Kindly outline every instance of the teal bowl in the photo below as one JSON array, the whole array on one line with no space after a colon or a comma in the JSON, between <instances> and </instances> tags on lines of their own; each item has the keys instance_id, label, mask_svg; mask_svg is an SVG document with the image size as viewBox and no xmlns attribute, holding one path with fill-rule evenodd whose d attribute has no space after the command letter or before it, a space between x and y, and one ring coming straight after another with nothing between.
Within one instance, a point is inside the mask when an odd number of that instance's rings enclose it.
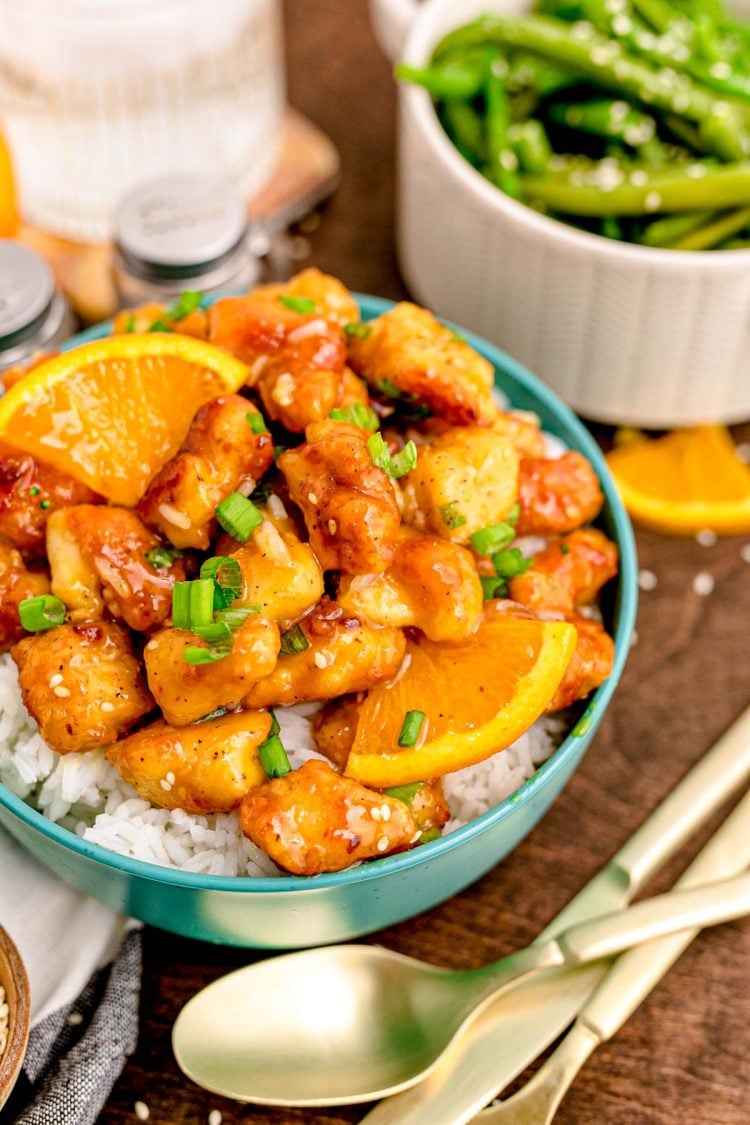
<instances>
[{"instance_id":1,"label":"teal bowl","mask_svg":"<svg viewBox=\"0 0 750 1125\"><path fill-rule=\"evenodd\" d=\"M282 877L259 879L187 873L127 858L85 841L44 817L0 785L0 823L35 857L71 885L123 913L169 931L211 942L269 949L290 949L343 941L389 926L433 907L474 882L511 852L538 822L569 781L592 740L613 695L629 651L637 603L637 562L632 529L598 446L577 418L551 391L511 358L485 341L466 332L468 341L495 366L497 385L515 408L535 411L545 429L588 458L597 470L606 500L600 524L619 546L622 567L608 614L615 635L616 657L613 675L594 693L581 719L555 752L517 792L477 819L444 838L402 854L367 863L347 871L310 878ZM359 298L363 319L370 319L390 307L392 302L364 296ZM101 325L71 340L70 346L107 334L110 325Z\"/></svg>"}]
</instances>

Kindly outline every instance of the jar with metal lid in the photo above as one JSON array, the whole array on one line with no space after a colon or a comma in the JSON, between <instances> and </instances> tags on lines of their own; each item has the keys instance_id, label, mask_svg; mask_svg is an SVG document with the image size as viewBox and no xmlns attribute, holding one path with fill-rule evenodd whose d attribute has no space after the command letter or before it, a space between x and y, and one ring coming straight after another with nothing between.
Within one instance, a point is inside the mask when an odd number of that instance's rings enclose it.
<instances>
[{"instance_id":1,"label":"jar with metal lid","mask_svg":"<svg viewBox=\"0 0 750 1125\"><path fill-rule=\"evenodd\" d=\"M50 350L70 336L74 329L74 318L62 294L57 290L52 272L47 262L36 253L20 243L10 240L0 240L0 371L27 361L39 350Z\"/></svg>"},{"instance_id":2,"label":"jar with metal lid","mask_svg":"<svg viewBox=\"0 0 750 1125\"><path fill-rule=\"evenodd\" d=\"M250 246L247 217L241 202L224 182L208 176L176 175L147 182L132 192L122 201L116 216L115 279L121 304L128 306L171 299L186 288L208 293L223 290L245 290L259 279L260 265Z\"/></svg>"}]
</instances>

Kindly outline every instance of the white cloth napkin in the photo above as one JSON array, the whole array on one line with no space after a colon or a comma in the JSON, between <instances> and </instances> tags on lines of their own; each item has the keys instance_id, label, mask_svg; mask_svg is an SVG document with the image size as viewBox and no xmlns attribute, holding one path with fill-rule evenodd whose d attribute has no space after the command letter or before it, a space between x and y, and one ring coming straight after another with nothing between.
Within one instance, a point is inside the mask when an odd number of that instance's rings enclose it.
<instances>
[{"instance_id":1,"label":"white cloth napkin","mask_svg":"<svg viewBox=\"0 0 750 1125\"><path fill-rule=\"evenodd\" d=\"M32 1030L24 1071L24 1088L16 1095L15 1120L20 1123L53 1122L57 1125L82 1125L95 1119L135 1042L140 981L140 939L133 922L70 887L26 853L0 829L0 921L18 947L29 976L31 992Z\"/></svg>"}]
</instances>

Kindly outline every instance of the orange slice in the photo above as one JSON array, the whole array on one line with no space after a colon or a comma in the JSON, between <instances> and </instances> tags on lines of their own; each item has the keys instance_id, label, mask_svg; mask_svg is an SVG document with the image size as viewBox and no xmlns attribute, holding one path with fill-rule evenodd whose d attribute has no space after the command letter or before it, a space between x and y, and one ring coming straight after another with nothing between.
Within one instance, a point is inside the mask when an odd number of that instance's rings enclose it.
<instances>
[{"instance_id":1,"label":"orange slice","mask_svg":"<svg viewBox=\"0 0 750 1125\"><path fill-rule=\"evenodd\" d=\"M496 602L489 602L479 632L460 644L438 644L427 640L409 641L403 673L389 684L372 689L361 707L354 741L345 772L368 785L383 788L436 777L481 761L515 741L543 712L560 683L576 645L576 628L568 623L515 618L496 612ZM426 713L416 748L399 748L398 739L405 714L412 709Z\"/></svg>"},{"instance_id":2,"label":"orange slice","mask_svg":"<svg viewBox=\"0 0 750 1125\"><path fill-rule=\"evenodd\" d=\"M18 214L13 172L10 156L7 146L2 137L0 137L0 238L14 238L18 229Z\"/></svg>"},{"instance_id":3,"label":"orange slice","mask_svg":"<svg viewBox=\"0 0 750 1125\"><path fill-rule=\"evenodd\" d=\"M675 431L657 440L643 438L625 443L612 451L606 458L626 507L635 520L654 531L675 535L691 535L708 528L722 534L740 534L750 532L750 470L738 457L729 432L722 426L708 425Z\"/></svg>"},{"instance_id":4,"label":"orange slice","mask_svg":"<svg viewBox=\"0 0 750 1125\"><path fill-rule=\"evenodd\" d=\"M0 438L8 444L58 467L119 505L134 506L157 471L175 454L185 437L194 414L201 405L224 392L237 390L247 379L247 367L221 349L199 340L174 333L113 336L92 342L58 355L33 369L0 400Z\"/></svg>"}]
</instances>

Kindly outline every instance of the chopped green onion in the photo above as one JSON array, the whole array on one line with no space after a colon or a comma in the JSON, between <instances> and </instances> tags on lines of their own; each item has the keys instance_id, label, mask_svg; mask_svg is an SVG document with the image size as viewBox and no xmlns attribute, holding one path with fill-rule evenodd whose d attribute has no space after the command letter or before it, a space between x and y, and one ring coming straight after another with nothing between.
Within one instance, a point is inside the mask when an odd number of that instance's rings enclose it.
<instances>
[{"instance_id":1,"label":"chopped green onion","mask_svg":"<svg viewBox=\"0 0 750 1125\"><path fill-rule=\"evenodd\" d=\"M205 647L190 645L185 648L183 655L184 662L191 665L203 665L217 662L227 657L232 652L232 640L230 635L230 640L220 640Z\"/></svg>"},{"instance_id":2,"label":"chopped green onion","mask_svg":"<svg viewBox=\"0 0 750 1125\"><path fill-rule=\"evenodd\" d=\"M480 582L482 587L484 600L490 600L504 597L507 593L508 586L505 578L497 576L489 577L480 576Z\"/></svg>"},{"instance_id":3,"label":"chopped green onion","mask_svg":"<svg viewBox=\"0 0 750 1125\"><path fill-rule=\"evenodd\" d=\"M457 501L451 501L439 507L439 511L443 522L448 528L453 529L462 526L466 523L466 518L457 510Z\"/></svg>"},{"instance_id":4,"label":"chopped green onion","mask_svg":"<svg viewBox=\"0 0 750 1125\"><path fill-rule=\"evenodd\" d=\"M215 585L212 579L200 579L174 583L172 597L172 611L173 627L180 629L188 629L194 631L198 628L211 624L213 616L214 591Z\"/></svg>"},{"instance_id":5,"label":"chopped green onion","mask_svg":"<svg viewBox=\"0 0 750 1125\"><path fill-rule=\"evenodd\" d=\"M372 328L369 324L358 322L351 322L344 325L344 332L347 337L353 337L359 339L366 339L372 334Z\"/></svg>"},{"instance_id":6,"label":"chopped green onion","mask_svg":"<svg viewBox=\"0 0 750 1125\"><path fill-rule=\"evenodd\" d=\"M525 573L532 566L532 560L524 556L520 549L512 548L494 553L492 560L497 575L505 579L509 579Z\"/></svg>"},{"instance_id":7,"label":"chopped green onion","mask_svg":"<svg viewBox=\"0 0 750 1125\"><path fill-rule=\"evenodd\" d=\"M285 655L294 655L303 652L309 648L309 642L304 633L299 625L295 625L281 634L281 643L280 652Z\"/></svg>"},{"instance_id":8,"label":"chopped green onion","mask_svg":"<svg viewBox=\"0 0 750 1125\"><path fill-rule=\"evenodd\" d=\"M222 717L229 713L229 709L225 707L221 707L216 709L201 717L197 722L201 723Z\"/></svg>"},{"instance_id":9,"label":"chopped green onion","mask_svg":"<svg viewBox=\"0 0 750 1125\"><path fill-rule=\"evenodd\" d=\"M218 610L215 615L215 621L218 623L224 623L234 632L241 628L250 615L258 615L261 611L261 606L258 604L247 604L243 605L236 605Z\"/></svg>"},{"instance_id":10,"label":"chopped green onion","mask_svg":"<svg viewBox=\"0 0 750 1125\"><path fill-rule=\"evenodd\" d=\"M509 545L515 537L514 529L510 522L492 525L471 534L471 544L478 553L487 556L491 556Z\"/></svg>"},{"instance_id":11,"label":"chopped green onion","mask_svg":"<svg viewBox=\"0 0 750 1125\"><path fill-rule=\"evenodd\" d=\"M253 412L248 412L246 418L251 430L255 434L261 434L267 432L267 427L263 415L258 411Z\"/></svg>"},{"instance_id":12,"label":"chopped green onion","mask_svg":"<svg viewBox=\"0 0 750 1125\"><path fill-rule=\"evenodd\" d=\"M41 488L36 485L29 488L29 496L35 497L40 494Z\"/></svg>"},{"instance_id":13,"label":"chopped green onion","mask_svg":"<svg viewBox=\"0 0 750 1125\"><path fill-rule=\"evenodd\" d=\"M391 455L385 441L380 433L374 433L368 440L367 445L370 455L375 465L388 474L391 465Z\"/></svg>"},{"instance_id":14,"label":"chopped green onion","mask_svg":"<svg viewBox=\"0 0 750 1125\"><path fill-rule=\"evenodd\" d=\"M42 632L60 625L64 623L67 611L65 604L57 596L46 594L23 599L18 605L18 610L21 623L24 629L30 632Z\"/></svg>"},{"instance_id":15,"label":"chopped green onion","mask_svg":"<svg viewBox=\"0 0 750 1125\"><path fill-rule=\"evenodd\" d=\"M278 297L280 304L293 311L302 314L307 314L315 312L317 307L315 301L310 298L290 295Z\"/></svg>"},{"instance_id":16,"label":"chopped green onion","mask_svg":"<svg viewBox=\"0 0 750 1125\"><path fill-rule=\"evenodd\" d=\"M379 391L387 397L398 399L404 398L404 396L400 389L387 378L383 378L377 381L376 386Z\"/></svg>"},{"instance_id":17,"label":"chopped green onion","mask_svg":"<svg viewBox=\"0 0 750 1125\"><path fill-rule=\"evenodd\" d=\"M376 432L368 439L367 446L374 464L392 478L396 479L413 470L417 463L417 447L413 441L409 441L403 449L392 456L381 434Z\"/></svg>"},{"instance_id":18,"label":"chopped green onion","mask_svg":"<svg viewBox=\"0 0 750 1125\"><path fill-rule=\"evenodd\" d=\"M44 510L48 510L51 506L51 500L45 498L41 501L39 505L40 509Z\"/></svg>"},{"instance_id":19,"label":"chopped green onion","mask_svg":"<svg viewBox=\"0 0 750 1125\"><path fill-rule=\"evenodd\" d=\"M174 331L173 327L165 323L165 321L161 319L157 319L149 326L148 331L151 332L162 332L173 333Z\"/></svg>"},{"instance_id":20,"label":"chopped green onion","mask_svg":"<svg viewBox=\"0 0 750 1125\"><path fill-rule=\"evenodd\" d=\"M182 557L182 551L175 548L159 547L155 547L145 553L145 557L150 564L157 569L166 569L171 567L175 560Z\"/></svg>"},{"instance_id":21,"label":"chopped green onion","mask_svg":"<svg viewBox=\"0 0 750 1125\"><path fill-rule=\"evenodd\" d=\"M520 503L516 502L511 509L507 517L506 522L515 528L520 514Z\"/></svg>"},{"instance_id":22,"label":"chopped green onion","mask_svg":"<svg viewBox=\"0 0 750 1125\"><path fill-rule=\"evenodd\" d=\"M240 597L243 590L243 581L241 569L239 563L236 559L225 556L215 556L204 561L200 569L200 579L211 579L220 587L232 593L232 601Z\"/></svg>"},{"instance_id":23,"label":"chopped green onion","mask_svg":"<svg viewBox=\"0 0 750 1125\"><path fill-rule=\"evenodd\" d=\"M166 315L173 321L179 321L185 318L200 307L204 296L200 291L185 290L180 295L174 304L166 310Z\"/></svg>"},{"instance_id":24,"label":"chopped green onion","mask_svg":"<svg viewBox=\"0 0 750 1125\"><path fill-rule=\"evenodd\" d=\"M570 554L571 549L569 545L565 542L561 542L559 546L560 553L564 555Z\"/></svg>"},{"instance_id":25,"label":"chopped green onion","mask_svg":"<svg viewBox=\"0 0 750 1125\"><path fill-rule=\"evenodd\" d=\"M400 733L398 737L398 745L401 747L407 747L411 748L415 746L425 719L425 713L418 710L410 710L405 715Z\"/></svg>"},{"instance_id":26,"label":"chopped green onion","mask_svg":"<svg viewBox=\"0 0 750 1125\"><path fill-rule=\"evenodd\" d=\"M258 757L268 778L279 778L291 772L291 766L279 734L279 724L273 711L271 711L271 726L269 734L265 741L258 748Z\"/></svg>"},{"instance_id":27,"label":"chopped green onion","mask_svg":"<svg viewBox=\"0 0 750 1125\"><path fill-rule=\"evenodd\" d=\"M233 492L216 507L216 516L219 523L225 531L237 541L243 543L247 541L254 530L262 524L263 518L254 503L239 493Z\"/></svg>"},{"instance_id":28,"label":"chopped green onion","mask_svg":"<svg viewBox=\"0 0 750 1125\"><path fill-rule=\"evenodd\" d=\"M134 333L136 329L136 318L135 314L130 314L127 319L125 325L125 333Z\"/></svg>"},{"instance_id":29,"label":"chopped green onion","mask_svg":"<svg viewBox=\"0 0 750 1125\"><path fill-rule=\"evenodd\" d=\"M452 341L460 343L467 343L466 337L461 333L455 330L450 330L450 336Z\"/></svg>"},{"instance_id":30,"label":"chopped green onion","mask_svg":"<svg viewBox=\"0 0 750 1125\"><path fill-rule=\"evenodd\" d=\"M433 827L422 831L419 841L420 844L426 844L434 841L440 838L442 833L439 827Z\"/></svg>"},{"instance_id":31,"label":"chopped green onion","mask_svg":"<svg viewBox=\"0 0 750 1125\"><path fill-rule=\"evenodd\" d=\"M279 457L286 451L286 446L280 445L274 445L273 452L274 461L278 461Z\"/></svg>"},{"instance_id":32,"label":"chopped green onion","mask_svg":"<svg viewBox=\"0 0 750 1125\"><path fill-rule=\"evenodd\" d=\"M196 626L192 631L208 643L210 647L214 647L232 639L232 631L227 623L223 621L214 621L207 625L203 626Z\"/></svg>"},{"instance_id":33,"label":"chopped green onion","mask_svg":"<svg viewBox=\"0 0 750 1125\"><path fill-rule=\"evenodd\" d=\"M373 409L362 403L358 402L345 407L332 409L329 415L331 419L350 423L356 425L365 430L378 431L380 424L379 418Z\"/></svg>"},{"instance_id":34,"label":"chopped green onion","mask_svg":"<svg viewBox=\"0 0 750 1125\"><path fill-rule=\"evenodd\" d=\"M401 801L410 806L418 792L422 789L424 782L415 782L409 784L387 788L383 791L385 795Z\"/></svg>"}]
</instances>

